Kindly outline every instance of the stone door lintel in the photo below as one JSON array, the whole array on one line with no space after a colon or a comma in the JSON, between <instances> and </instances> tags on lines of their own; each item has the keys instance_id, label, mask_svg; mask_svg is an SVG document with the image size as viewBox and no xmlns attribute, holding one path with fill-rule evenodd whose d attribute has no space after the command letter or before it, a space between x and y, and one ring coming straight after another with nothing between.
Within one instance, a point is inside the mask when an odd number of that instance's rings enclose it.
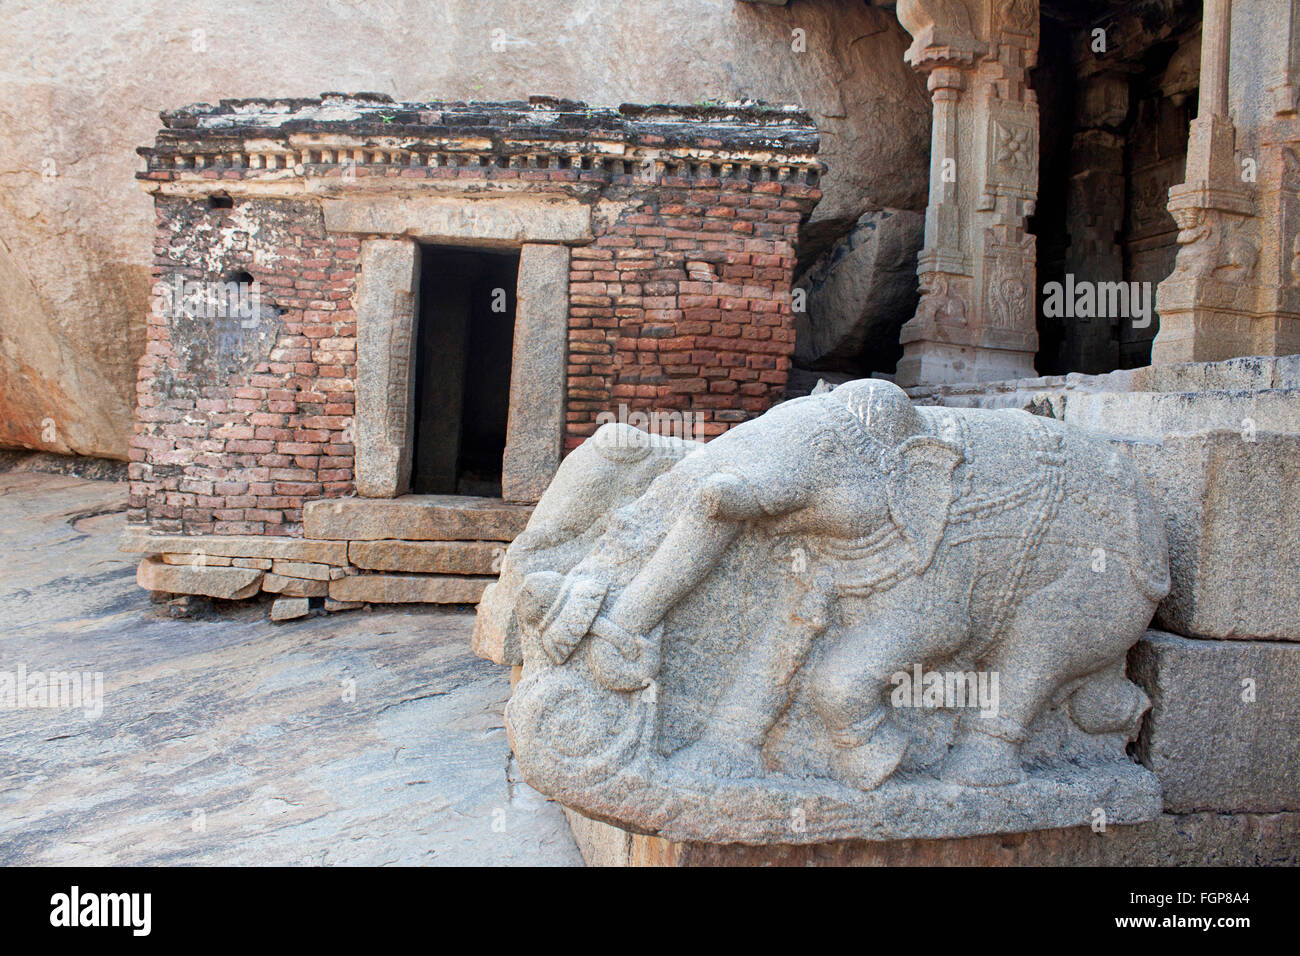
<instances>
[{"instance_id":1,"label":"stone door lintel","mask_svg":"<svg viewBox=\"0 0 1300 956\"><path fill-rule=\"evenodd\" d=\"M566 196L514 194L477 197L444 195L412 195L408 193L390 193L323 200L322 206L326 232L405 237L431 243L488 247L519 247L526 243L552 243L583 244L593 241L590 205Z\"/></svg>"}]
</instances>

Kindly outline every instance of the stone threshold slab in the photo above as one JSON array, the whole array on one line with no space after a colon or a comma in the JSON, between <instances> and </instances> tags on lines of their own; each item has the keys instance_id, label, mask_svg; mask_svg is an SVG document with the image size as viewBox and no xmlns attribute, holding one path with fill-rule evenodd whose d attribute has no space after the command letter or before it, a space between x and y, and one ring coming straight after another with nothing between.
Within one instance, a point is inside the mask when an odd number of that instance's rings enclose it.
<instances>
[{"instance_id":1,"label":"stone threshold slab","mask_svg":"<svg viewBox=\"0 0 1300 956\"><path fill-rule=\"evenodd\" d=\"M513 504L494 498L447 495L407 495L394 498L360 498L320 499L305 503L303 515L304 538L346 541L375 541L389 539L428 541L511 541L524 529L533 510L533 505Z\"/></svg>"},{"instance_id":2,"label":"stone threshold slab","mask_svg":"<svg viewBox=\"0 0 1300 956\"><path fill-rule=\"evenodd\" d=\"M347 542L308 540L284 536L238 535L174 535L152 534L146 528L128 526L123 533L119 550L129 553L154 554L205 554L234 558L255 558L287 560L341 566L347 563Z\"/></svg>"},{"instance_id":3,"label":"stone threshold slab","mask_svg":"<svg viewBox=\"0 0 1300 956\"><path fill-rule=\"evenodd\" d=\"M384 539L375 541L354 541L349 544L348 555L351 564L362 569L376 571L471 575L496 575L500 570L505 551L505 543L492 541L413 541Z\"/></svg>"},{"instance_id":4,"label":"stone threshold slab","mask_svg":"<svg viewBox=\"0 0 1300 956\"><path fill-rule=\"evenodd\" d=\"M438 604L477 604L484 590L496 578L461 575L450 576L407 574L359 574L343 577L329 582L328 596L334 600L344 602L363 602L375 604L423 603Z\"/></svg>"}]
</instances>

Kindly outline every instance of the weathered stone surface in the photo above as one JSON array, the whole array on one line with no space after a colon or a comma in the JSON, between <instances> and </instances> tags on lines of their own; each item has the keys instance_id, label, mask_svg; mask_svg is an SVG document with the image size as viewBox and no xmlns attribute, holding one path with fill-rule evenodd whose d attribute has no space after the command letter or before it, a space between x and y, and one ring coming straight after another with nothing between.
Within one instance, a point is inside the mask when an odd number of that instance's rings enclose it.
<instances>
[{"instance_id":1,"label":"weathered stone surface","mask_svg":"<svg viewBox=\"0 0 1300 956\"><path fill-rule=\"evenodd\" d=\"M231 558L232 564L237 567L251 568L255 568L263 570L270 570L274 563L272 559L266 558Z\"/></svg>"},{"instance_id":2,"label":"weathered stone surface","mask_svg":"<svg viewBox=\"0 0 1300 956\"><path fill-rule=\"evenodd\" d=\"M40 157L11 152L18 142L50 123L50 111L31 102L38 88L29 74L3 81L0 168L25 185L0 194L0 222L7 239L0 249L0 334L6 344L0 352L0 446L125 459L135 403L136 365L144 348L151 278L147 254L149 211L128 182L132 165L130 138L119 126L95 131L85 127L77 141L78 160L86 166L115 167L121 179L113 179L117 213L101 216L102 205L93 200L95 175L86 179L65 151L47 143ZM77 122L71 102L66 101L68 121ZM41 178L42 162L57 178ZM20 124L29 130L11 139ZM129 210L129 223L122 221L122 209Z\"/></svg>"},{"instance_id":3,"label":"weathered stone surface","mask_svg":"<svg viewBox=\"0 0 1300 956\"><path fill-rule=\"evenodd\" d=\"M144 527L128 526L121 535L120 548L123 552L153 554L204 554L249 559L256 563L245 565L251 567L262 567L262 561L268 559L309 562L333 565L347 564L347 543L343 541L322 541L279 536L191 535L164 535L150 534Z\"/></svg>"},{"instance_id":4,"label":"weathered stone surface","mask_svg":"<svg viewBox=\"0 0 1300 956\"><path fill-rule=\"evenodd\" d=\"M333 613L351 610L355 610L365 606L365 602L355 601L339 601L326 597L323 605L326 612Z\"/></svg>"},{"instance_id":5,"label":"weathered stone surface","mask_svg":"<svg viewBox=\"0 0 1300 956\"><path fill-rule=\"evenodd\" d=\"M1206 813L1183 815L1164 814L1149 822L1126 826L1108 826L1104 833L1081 827L952 839L888 841L843 841L823 844L754 846L672 842L662 838L632 833L566 809L566 815L581 853L589 866L1200 866L1294 866L1300 863L1300 813L1229 815Z\"/></svg>"},{"instance_id":6,"label":"weathered stone surface","mask_svg":"<svg viewBox=\"0 0 1300 956\"><path fill-rule=\"evenodd\" d=\"M361 272L355 297L357 368L355 419L355 468L357 493L364 497L389 498L408 492L412 460L414 417L414 332L420 260L417 243L409 240L369 239L361 244Z\"/></svg>"},{"instance_id":7,"label":"weathered stone surface","mask_svg":"<svg viewBox=\"0 0 1300 956\"><path fill-rule=\"evenodd\" d=\"M143 558L137 572L137 583L146 590L183 594L200 595L229 600L237 600L250 597L258 593L264 573L256 569L195 565L168 565L154 556Z\"/></svg>"},{"instance_id":8,"label":"weathered stone surface","mask_svg":"<svg viewBox=\"0 0 1300 956\"><path fill-rule=\"evenodd\" d=\"M308 96L323 90L386 90L399 99L522 99L541 90L605 105L632 100L693 103L703 95L805 104L823 131L829 172L814 228L831 239L867 209L889 206L918 209L925 203L930 108L923 81L902 62L908 40L892 12L850 0L829 0L795 10L754 8L726 0L669 0L635 21L599 0L565 0L530 9L510 0L457 0L435 7L338 7L324 3L270 12L233 3L218 10L194 0L105 5L71 21L43 3L11 4L0 49L13 70L0 83L0 164L12 183L0 199L0 231L8 238L0 256L0 326L9 345L0 361L0 443L42 447L43 419L56 421L58 449L125 458L136 396L136 361L144 348L153 218L150 201L131 181L140 161L133 149L153 136L160 105L275 94ZM144 75L135 65L168 60L177 36L188 37L201 21L206 42L182 71ZM806 49L791 52L792 29L805 30ZM423 42L393 45L398 31ZM504 44L490 45L496 29L503 30ZM246 28L254 15L259 26L255 39Z\"/></svg>"},{"instance_id":9,"label":"weathered stone surface","mask_svg":"<svg viewBox=\"0 0 1300 956\"><path fill-rule=\"evenodd\" d=\"M1300 355L1278 356L1246 356L1218 362L1196 362L1155 365L1112 374L1116 376L1129 375L1132 379L1131 391L1180 392L1216 390L1263 390L1300 388Z\"/></svg>"},{"instance_id":10,"label":"weathered stone surface","mask_svg":"<svg viewBox=\"0 0 1300 956\"><path fill-rule=\"evenodd\" d=\"M313 597L324 596L329 593L329 582L322 580L311 580L268 572L262 580L261 589L266 592L296 597Z\"/></svg>"},{"instance_id":11,"label":"weathered stone surface","mask_svg":"<svg viewBox=\"0 0 1300 956\"><path fill-rule=\"evenodd\" d=\"M779 406L683 456L589 541L568 526L527 544L535 525L509 549L506 561L534 557L521 581L500 583L492 603L512 601L522 636L523 673L506 712L515 750L526 779L570 808L667 839L725 843L811 843L850 838L882 840L1018 831L1089 824L1100 807L1112 824L1151 820L1161 809L1158 780L1124 754L1148 701L1124 676L1124 653L1139 639L1169 584L1164 524L1138 472L1101 439L1028 413L913 408L901 390L886 381L864 380ZM537 507L538 516L582 507L581 484L562 473ZM922 697L936 679L954 692Z\"/></svg>"},{"instance_id":12,"label":"weathered stone surface","mask_svg":"<svg viewBox=\"0 0 1300 956\"><path fill-rule=\"evenodd\" d=\"M310 612L310 600L305 597L280 597L273 602L270 615L273 621L291 620L307 616Z\"/></svg>"},{"instance_id":13,"label":"weathered stone surface","mask_svg":"<svg viewBox=\"0 0 1300 956\"><path fill-rule=\"evenodd\" d=\"M1300 436L1235 430L1196 435L1168 435L1160 444L1135 442L1120 445L1143 472L1166 515L1173 587L1156 614L1157 627L1187 636L1300 641L1300 465Z\"/></svg>"},{"instance_id":14,"label":"weathered stone surface","mask_svg":"<svg viewBox=\"0 0 1300 956\"><path fill-rule=\"evenodd\" d=\"M1192 432L1213 428L1234 427L1249 415L1261 430L1292 431L1300 420L1296 418L1294 390L1300 389L1300 356L1254 356L1209 363L1185 363L1142 367L1095 375L1075 373L991 382L907 388L915 402L956 407L1051 409L1053 417L1062 418L1070 406L1075 417L1069 423L1112 434L1152 437L1175 431ZM1113 406L1088 405L1084 397L1095 394Z\"/></svg>"},{"instance_id":15,"label":"weathered stone surface","mask_svg":"<svg viewBox=\"0 0 1300 956\"><path fill-rule=\"evenodd\" d=\"M1300 809L1300 712L1300 645L1258 641L1206 641L1151 631L1130 654L1130 673L1152 699L1152 709L1144 721L1136 750L1137 756L1161 778L1167 810L1182 813L1202 810L1236 813Z\"/></svg>"},{"instance_id":16,"label":"weathered stone surface","mask_svg":"<svg viewBox=\"0 0 1300 956\"><path fill-rule=\"evenodd\" d=\"M588 205L570 200L529 196L498 198L471 198L391 195L340 198L324 202L325 225L329 231L387 235L403 235L418 239L434 241L460 240L486 244L589 242L591 238L591 211Z\"/></svg>"},{"instance_id":17,"label":"weathered stone surface","mask_svg":"<svg viewBox=\"0 0 1300 956\"><path fill-rule=\"evenodd\" d=\"M532 506L503 503L500 499L446 495L405 495L396 499L328 499L308 502L304 509L304 533L308 539L336 539L342 541L397 539L414 540L510 541L523 530L532 511Z\"/></svg>"},{"instance_id":18,"label":"weathered stone surface","mask_svg":"<svg viewBox=\"0 0 1300 956\"><path fill-rule=\"evenodd\" d=\"M316 563L281 560L274 560L272 569L275 574L286 576L310 579L318 581L326 581L330 579L332 569L329 565Z\"/></svg>"},{"instance_id":19,"label":"weathered stone surface","mask_svg":"<svg viewBox=\"0 0 1300 956\"><path fill-rule=\"evenodd\" d=\"M5 610L3 672L25 661L29 670L103 673L103 709L97 718L80 707L0 707L0 746L5 756L5 804L0 816L0 866L327 866L582 865L561 810L522 781L511 759L501 714L509 689L507 672L474 657L468 648L473 615L455 607L404 607L272 623L263 604L232 605L185 619L173 618L134 582L138 557L118 552L126 484L59 475L0 472L1 605ZM356 680L356 695L341 694L341 680Z\"/></svg>"},{"instance_id":20,"label":"weathered stone surface","mask_svg":"<svg viewBox=\"0 0 1300 956\"><path fill-rule=\"evenodd\" d=\"M568 356L569 268L570 253L566 247L527 243L520 253L507 436L503 459L502 494L507 501L537 502L560 465L564 429L565 387Z\"/></svg>"},{"instance_id":21,"label":"weathered stone surface","mask_svg":"<svg viewBox=\"0 0 1300 956\"><path fill-rule=\"evenodd\" d=\"M191 553L175 554L165 553L158 556L166 564L192 566L232 566L234 559L227 557L202 553ZM242 567L249 567L252 565L236 565Z\"/></svg>"},{"instance_id":22,"label":"weathered stone surface","mask_svg":"<svg viewBox=\"0 0 1300 956\"><path fill-rule=\"evenodd\" d=\"M129 594L137 606L151 605L154 595L137 587L138 557L115 551L123 525L125 482L87 480L78 476L0 470L0 526L6 529L0 560L0 607L4 608L6 634L12 639L35 622L48 625L51 618L89 624ZM75 623L67 629L46 625L45 634L62 634L66 650L79 646L65 637L76 630ZM5 656L11 661L40 659L16 650L20 645L11 642Z\"/></svg>"},{"instance_id":23,"label":"weathered stone surface","mask_svg":"<svg viewBox=\"0 0 1300 956\"><path fill-rule=\"evenodd\" d=\"M806 294L805 311L797 313L795 363L807 369L844 370L861 374L877 371L891 372L902 351L897 345L900 328L915 312L917 300L916 256L923 242L924 218L920 213L889 209L866 213L843 238L836 242L797 284Z\"/></svg>"},{"instance_id":24,"label":"weathered stone surface","mask_svg":"<svg viewBox=\"0 0 1300 956\"><path fill-rule=\"evenodd\" d=\"M368 570L448 574L495 575L500 569L505 551L504 543L495 542L461 542L384 540L380 541L354 541L349 546L349 561L357 567Z\"/></svg>"},{"instance_id":25,"label":"weathered stone surface","mask_svg":"<svg viewBox=\"0 0 1300 956\"><path fill-rule=\"evenodd\" d=\"M1300 389L1292 386L1191 391L1133 390L1162 382L1142 369L1092 376L1071 375L1023 379L972 386L912 389L908 391L917 403L966 408L1017 408L1052 417L1077 427L1120 438L1157 440L1168 434L1194 434L1217 430L1240 430L1252 427L1259 432L1300 433Z\"/></svg>"},{"instance_id":26,"label":"weathered stone surface","mask_svg":"<svg viewBox=\"0 0 1300 956\"><path fill-rule=\"evenodd\" d=\"M1213 391L1176 393L1144 392L1119 393L1099 392L1072 395L1064 402L1064 420L1069 424L1095 431L1124 437L1157 438L1172 434L1192 434L1214 430L1241 431L1245 428L1284 433L1300 433L1300 389L1287 388L1252 391Z\"/></svg>"},{"instance_id":27,"label":"weathered stone surface","mask_svg":"<svg viewBox=\"0 0 1300 956\"><path fill-rule=\"evenodd\" d=\"M337 601L385 604L412 603L445 604L474 604L481 598L484 589L494 580L488 577L399 574L358 574L337 579L329 583L329 596Z\"/></svg>"}]
</instances>

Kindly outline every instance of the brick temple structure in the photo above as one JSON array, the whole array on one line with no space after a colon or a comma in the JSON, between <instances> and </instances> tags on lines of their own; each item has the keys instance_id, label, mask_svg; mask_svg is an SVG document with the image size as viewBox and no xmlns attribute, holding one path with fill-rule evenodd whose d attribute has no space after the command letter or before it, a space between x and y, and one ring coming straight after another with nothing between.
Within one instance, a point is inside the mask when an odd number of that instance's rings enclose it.
<instances>
[{"instance_id":1,"label":"brick temple structure","mask_svg":"<svg viewBox=\"0 0 1300 956\"><path fill-rule=\"evenodd\" d=\"M655 413L660 427L686 424L690 438L708 439L781 400L795 343L790 291L798 230L820 198L816 131L803 111L757 105L598 108L547 98L511 103L396 103L381 95L326 94L316 99L225 101L168 112L140 178L155 200L154 294L131 449L128 547L144 554L139 583L154 591L241 599L262 591L343 601L474 602L566 453L595 431L600 416Z\"/></svg>"}]
</instances>

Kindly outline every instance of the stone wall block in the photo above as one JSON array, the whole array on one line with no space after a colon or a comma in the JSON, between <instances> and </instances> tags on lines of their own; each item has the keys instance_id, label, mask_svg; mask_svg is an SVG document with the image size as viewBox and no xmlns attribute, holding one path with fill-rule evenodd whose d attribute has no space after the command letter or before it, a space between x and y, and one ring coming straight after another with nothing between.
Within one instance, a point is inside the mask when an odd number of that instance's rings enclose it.
<instances>
[{"instance_id":1,"label":"stone wall block","mask_svg":"<svg viewBox=\"0 0 1300 956\"><path fill-rule=\"evenodd\" d=\"M1152 630L1129 654L1129 676L1144 687L1152 702L1135 747L1135 755L1160 778L1168 812L1265 813L1300 810L1300 709L1300 645L1268 642L1194 640Z\"/></svg>"}]
</instances>

